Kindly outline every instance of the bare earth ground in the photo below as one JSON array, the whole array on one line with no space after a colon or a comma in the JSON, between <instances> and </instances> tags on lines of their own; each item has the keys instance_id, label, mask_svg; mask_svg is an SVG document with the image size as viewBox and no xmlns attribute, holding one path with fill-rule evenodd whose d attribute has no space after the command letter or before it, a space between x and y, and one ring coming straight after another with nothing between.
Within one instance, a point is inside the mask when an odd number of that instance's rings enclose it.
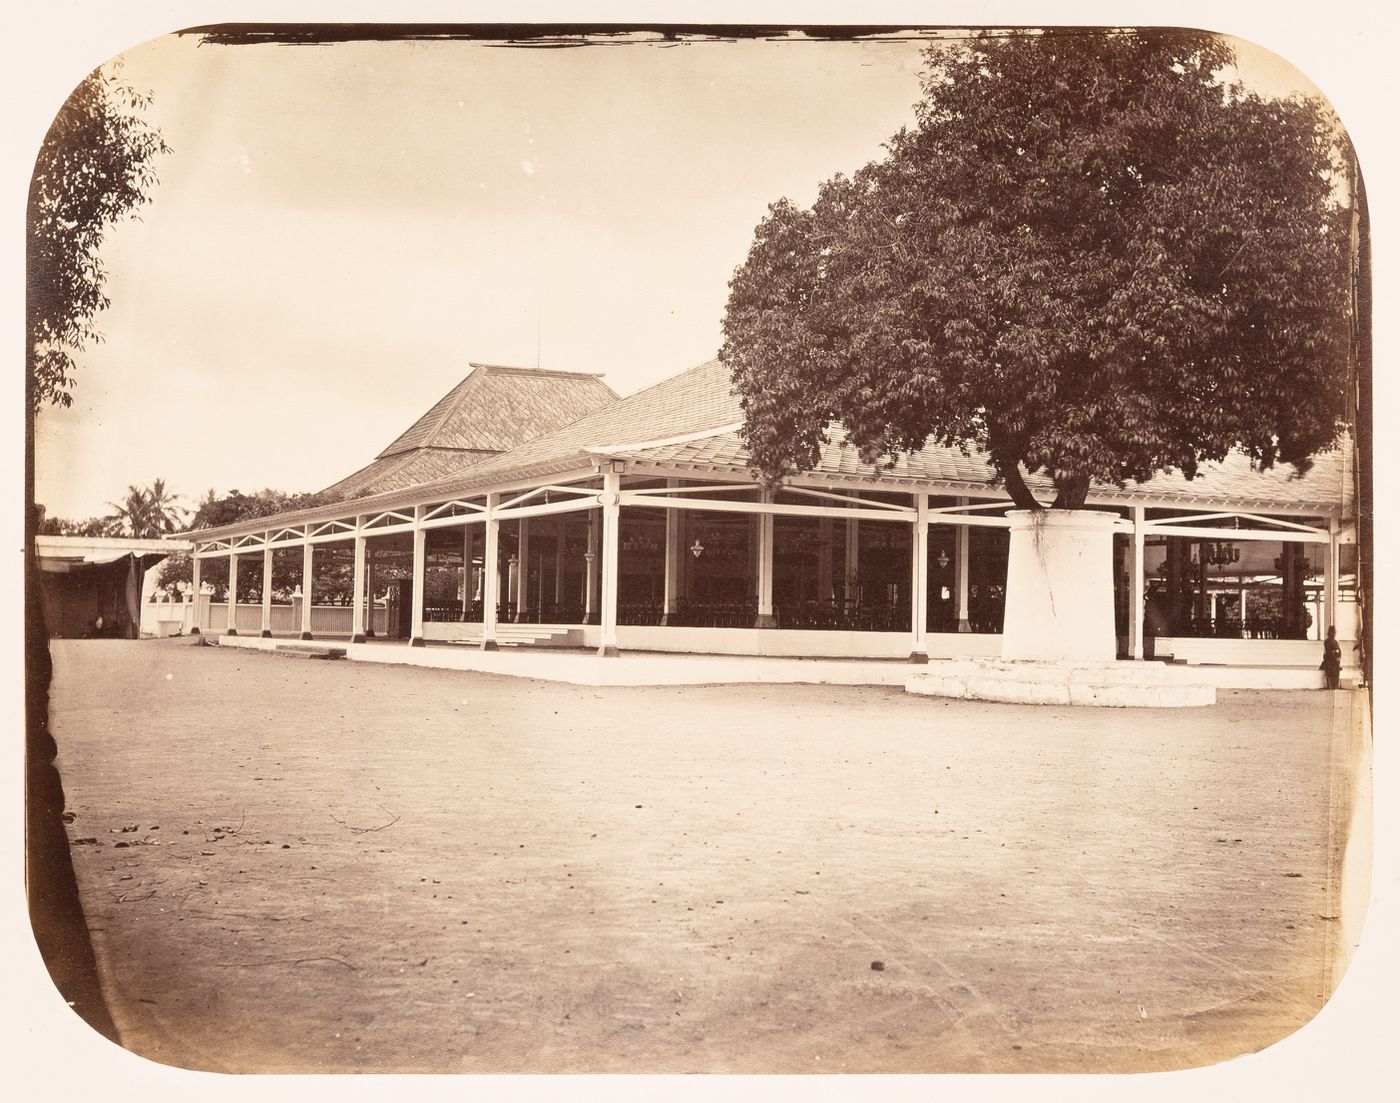
<instances>
[{"instance_id":1,"label":"bare earth ground","mask_svg":"<svg viewBox=\"0 0 1400 1103\"><path fill-rule=\"evenodd\" d=\"M162 1062L210 1070L547 1072L1130 1071L1196 1066L1261 1048L1307 1022L1332 990L1340 856L1358 739L1353 693L1223 691L1215 709L1170 712L1023 707L918 698L893 689L785 686L596 689L448 671L300 660L176 641L56 641L51 717L68 798L76 872L108 999L128 1049Z\"/></svg>"}]
</instances>

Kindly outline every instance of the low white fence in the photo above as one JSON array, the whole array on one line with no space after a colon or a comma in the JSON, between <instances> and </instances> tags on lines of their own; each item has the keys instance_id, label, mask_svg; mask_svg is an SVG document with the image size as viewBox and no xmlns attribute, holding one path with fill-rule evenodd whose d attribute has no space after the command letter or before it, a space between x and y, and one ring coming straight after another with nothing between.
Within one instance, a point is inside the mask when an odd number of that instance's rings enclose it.
<instances>
[{"instance_id":1,"label":"low white fence","mask_svg":"<svg viewBox=\"0 0 1400 1103\"><path fill-rule=\"evenodd\" d=\"M212 602L207 597L196 601L161 598L157 596L143 606L141 627L142 635L163 637L190 633L197 626L202 633L224 633L229 626L228 602ZM329 605L313 605L311 612L311 630L313 635L351 635L353 610L349 606ZM271 609L271 630L274 635L295 635L301 631L301 605L299 600L289 604L272 604ZM258 635L262 626L262 604L239 602L234 611L234 628L241 635ZM385 634L388 623L387 609L381 604L372 610L371 625L377 634Z\"/></svg>"},{"instance_id":2,"label":"low white fence","mask_svg":"<svg viewBox=\"0 0 1400 1103\"><path fill-rule=\"evenodd\" d=\"M1154 652L1157 657L1171 655L1178 661L1196 665L1215 665L1245 667L1296 667L1316 669L1322 660L1324 644L1315 640L1251 640L1222 638L1156 637ZM1359 665L1360 659L1354 640L1340 638L1342 666L1349 669Z\"/></svg>"}]
</instances>

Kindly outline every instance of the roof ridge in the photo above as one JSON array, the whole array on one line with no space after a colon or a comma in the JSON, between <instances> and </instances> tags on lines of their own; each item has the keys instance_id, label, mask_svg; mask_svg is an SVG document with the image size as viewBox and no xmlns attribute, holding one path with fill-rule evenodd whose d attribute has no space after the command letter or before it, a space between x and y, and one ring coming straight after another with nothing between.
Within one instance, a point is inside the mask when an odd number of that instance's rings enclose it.
<instances>
[{"instance_id":1,"label":"roof ridge","mask_svg":"<svg viewBox=\"0 0 1400 1103\"><path fill-rule=\"evenodd\" d=\"M607 373L600 371L587 371L568 369L548 368L513 365L492 364L480 362L469 362L469 366L475 369L481 369L489 373L513 373L532 374L573 378L601 378Z\"/></svg>"}]
</instances>

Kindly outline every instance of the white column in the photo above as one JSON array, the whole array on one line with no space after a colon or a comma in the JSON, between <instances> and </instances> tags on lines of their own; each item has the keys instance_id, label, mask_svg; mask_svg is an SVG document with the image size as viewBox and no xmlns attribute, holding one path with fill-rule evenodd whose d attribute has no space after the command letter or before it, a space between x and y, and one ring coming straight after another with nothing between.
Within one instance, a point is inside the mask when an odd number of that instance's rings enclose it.
<instances>
[{"instance_id":1,"label":"white column","mask_svg":"<svg viewBox=\"0 0 1400 1103\"><path fill-rule=\"evenodd\" d=\"M1145 507L1135 505L1132 509L1133 530L1131 555L1129 559L1130 582L1128 658L1139 661L1145 657L1144 644L1145 612ZM1243 625L1243 608L1241 608L1241 625Z\"/></svg>"},{"instance_id":2,"label":"white column","mask_svg":"<svg viewBox=\"0 0 1400 1103\"><path fill-rule=\"evenodd\" d=\"M361 643L365 641L366 602L365 588L366 576L366 538L360 530L361 518L356 517L356 534L354 540L353 578L352 589L352 642Z\"/></svg>"},{"instance_id":3,"label":"white column","mask_svg":"<svg viewBox=\"0 0 1400 1103\"><path fill-rule=\"evenodd\" d=\"M958 524L955 528L956 593L957 609L957 632L966 633L971 631L969 616L969 581L970 573L969 550L970 543L969 538L970 526L966 524ZM966 506L969 500L964 497L958 499L960 505Z\"/></svg>"},{"instance_id":4,"label":"white column","mask_svg":"<svg viewBox=\"0 0 1400 1103\"><path fill-rule=\"evenodd\" d=\"M1340 558L1337 520L1331 519L1328 524L1329 536L1324 567L1324 581L1322 619L1320 634L1325 639L1328 628L1337 625L1337 609L1340 569Z\"/></svg>"},{"instance_id":5,"label":"white column","mask_svg":"<svg viewBox=\"0 0 1400 1103\"><path fill-rule=\"evenodd\" d=\"M196 543L191 550L191 564L192 568L191 593L193 604L193 623L189 630L191 635L200 635L202 631L201 624L201 559L199 555L200 546Z\"/></svg>"},{"instance_id":6,"label":"white column","mask_svg":"<svg viewBox=\"0 0 1400 1103\"><path fill-rule=\"evenodd\" d=\"M928 527L929 509L927 492L915 493L916 516L913 526L911 578L911 594L912 640L910 661L914 663L927 663L928 575Z\"/></svg>"},{"instance_id":7,"label":"white column","mask_svg":"<svg viewBox=\"0 0 1400 1103\"><path fill-rule=\"evenodd\" d=\"M521 622L529 619L527 608L529 600L529 520L522 517L519 522L518 532L516 600L515 622Z\"/></svg>"},{"instance_id":8,"label":"white column","mask_svg":"<svg viewBox=\"0 0 1400 1103\"><path fill-rule=\"evenodd\" d=\"M553 594L553 602L556 608L553 620L558 617L557 607L563 602L563 586L565 557L564 552L566 540L567 525L565 516L561 515L556 519L555 528L554 585Z\"/></svg>"},{"instance_id":9,"label":"white column","mask_svg":"<svg viewBox=\"0 0 1400 1103\"><path fill-rule=\"evenodd\" d=\"M229 568L227 602L227 617L225 634L229 636L237 636L236 621L237 593L237 566L238 558L235 552L229 551Z\"/></svg>"},{"instance_id":10,"label":"white column","mask_svg":"<svg viewBox=\"0 0 1400 1103\"><path fill-rule=\"evenodd\" d=\"M260 636L264 638L271 637L274 551L269 545L272 537L272 532L264 534L262 594Z\"/></svg>"},{"instance_id":11,"label":"white column","mask_svg":"<svg viewBox=\"0 0 1400 1103\"><path fill-rule=\"evenodd\" d=\"M376 638L375 622L377 597L376 592L375 552L373 548L369 547L366 539L366 606L367 604L365 635L367 639Z\"/></svg>"},{"instance_id":12,"label":"white column","mask_svg":"<svg viewBox=\"0 0 1400 1103\"><path fill-rule=\"evenodd\" d=\"M584 604L585 608L584 623L589 624L597 623L597 615L598 611L596 585L596 567L598 547L598 513L590 509L587 520L587 548L585 556L585 587Z\"/></svg>"},{"instance_id":13,"label":"white column","mask_svg":"<svg viewBox=\"0 0 1400 1103\"><path fill-rule=\"evenodd\" d=\"M500 494L494 492L487 495L485 518L485 545L483 567L483 627L481 647L485 652L497 650L496 634L497 624L497 607L499 600L499 522L495 514L500 500Z\"/></svg>"},{"instance_id":14,"label":"white column","mask_svg":"<svg viewBox=\"0 0 1400 1103\"><path fill-rule=\"evenodd\" d=\"M617 625L620 507L620 474L616 471L604 472L602 492L599 499L602 513L601 596L600 637L599 656L609 657L618 655L617 638Z\"/></svg>"},{"instance_id":15,"label":"white column","mask_svg":"<svg viewBox=\"0 0 1400 1103\"><path fill-rule=\"evenodd\" d=\"M761 512L758 516L757 535L757 614L754 627L759 628L771 628L777 626L773 608L774 530L774 514ZM764 489L760 494L760 502L765 504L772 502L772 494Z\"/></svg>"},{"instance_id":16,"label":"white column","mask_svg":"<svg viewBox=\"0 0 1400 1103\"><path fill-rule=\"evenodd\" d=\"M417 647L424 647L423 610L425 595L426 540L427 532L421 525L424 506L414 506L413 549L410 646Z\"/></svg>"},{"instance_id":17,"label":"white column","mask_svg":"<svg viewBox=\"0 0 1400 1103\"><path fill-rule=\"evenodd\" d=\"M676 615L680 583L681 557L681 518L679 509L669 508L665 510L665 535L663 595L663 613L660 625L669 625ZM666 487L671 488L679 486L679 480L667 478Z\"/></svg>"},{"instance_id":18,"label":"white column","mask_svg":"<svg viewBox=\"0 0 1400 1103\"><path fill-rule=\"evenodd\" d=\"M830 603L834 597L833 580L833 526L831 517L825 516L818 520L818 584L817 599L823 603Z\"/></svg>"},{"instance_id":19,"label":"white column","mask_svg":"<svg viewBox=\"0 0 1400 1103\"><path fill-rule=\"evenodd\" d=\"M852 602L857 598L859 565L859 518L848 518L845 523L845 560L844 567L846 612L850 611Z\"/></svg>"},{"instance_id":20,"label":"white column","mask_svg":"<svg viewBox=\"0 0 1400 1103\"><path fill-rule=\"evenodd\" d=\"M314 556L314 546L310 540L310 525L304 529L302 595L301 622L300 639L309 640L313 638L312 623Z\"/></svg>"},{"instance_id":21,"label":"white column","mask_svg":"<svg viewBox=\"0 0 1400 1103\"><path fill-rule=\"evenodd\" d=\"M466 612L472 604L472 537L476 531L469 525L462 525L462 620L466 620Z\"/></svg>"}]
</instances>

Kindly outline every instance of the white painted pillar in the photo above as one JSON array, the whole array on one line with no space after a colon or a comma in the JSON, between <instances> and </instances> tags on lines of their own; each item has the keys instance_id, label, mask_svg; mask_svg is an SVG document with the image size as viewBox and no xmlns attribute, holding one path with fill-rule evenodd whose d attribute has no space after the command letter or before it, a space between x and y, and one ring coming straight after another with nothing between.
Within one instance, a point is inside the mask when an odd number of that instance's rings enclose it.
<instances>
[{"instance_id":1,"label":"white painted pillar","mask_svg":"<svg viewBox=\"0 0 1400 1103\"><path fill-rule=\"evenodd\" d=\"M310 525L304 529L303 558L303 575L301 587L302 595L301 622L300 639L305 640L313 639L312 622L314 560L314 546L310 540Z\"/></svg>"},{"instance_id":2,"label":"white painted pillar","mask_svg":"<svg viewBox=\"0 0 1400 1103\"><path fill-rule=\"evenodd\" d=\"M676 613L680 585L681 555L681 518L679 509L667 508L665 512L665 546L663 562L664 575L663 584L663 614L660 622L663 626L672 623ZM679 486L679 480L667 478L666 487L671 488Z\"/></svg>"},{"instance_id":3,"label":"white painted pillar","mask_svg":"<svg viewBox=\"0 0 1400 1103\"><path fill-rule=\"evenodd\" d=\"M236 621L237 593L237 571L238 557L235 552L229 551L229 566L227 604L227 617L225 634L229 636L237 636Z\"/></svg>"},{"instance_id":4,"label":"white painted pillar","mask_svg":"<svg viewBox=\"0 0 1400 1103\"><path fill-rule=\"evenodd\" d=\"M462 525L462 620L466 620L466 612L472 603L472 525Z\"/></svg>"},{"instance_id":5,"label":"white painted pillar","mask_svg":"<svg viewBox=\"0 0 1400 1103\"><path fill-rule=\"evenodd\" d=\"M497 650L496 632L497 628L497 606L499 602L499 521L495 515L500 499L498 491L487 495L485 518L485 545L482 578L483 576L483 627L481 647L485 652Z\"/></svg>"},{"instance_id":6,"label":"white painted pillar","mask_svg":"<svg viewBox=\"0 0 1400 1103\"><path fill-rule=\"evenodd\" d=\"M928 602L928 532L929 507L927 493L921 492L914 494L916 513L913 529L911 564L911 595L912 639L910 661L914 663L928 663L927 636Z\"/></svg>"},{"instance_id":7,"label":"white painted pillar","mask_svg":"<svg viewBox=\"0 0 1400 1103\"><path fill-rule=\"evenodd\" d=\"M1328 522L1329 536L1324 567L1324 581L1322 619L1320 627L1320 636L1325 639L1328 628L1336 625L1340 567L1340 559L1337 521L1333 519Z\"/></svg>"},{"instance_id":8,"label":"white painted pillar","mask_svg":"<svg viewBox=\"0 0 1400 1103\"><path fill-rule=\"evenodd\" d=\"M617 621L619 566L620 492L620 474L613 469L604 473L602 491L599 498L602 516L600 642L598 656L611 657L619 654L617 644Z\"/></svg>"},{"instance_id":9,"label":"white painted pillar","mask_svg":"<svg viewBox=\"0 0 1400 1103\"><path fill-rule=\"evenodd\" d=\"M191 586L193 606L193 623L188 631L192 635L200 635L202 631L201 608L201 567L202 561L199 555L199 545L195 544L191 551L191 559L192 575Z\"/></svg>"},{"instance_id":10,"label":"white painted pillar","mask_svg":"<svg viewBox=\"0 0 1400 1103\"><path fill-rule=\"evenodd\" d=\"M564 553L567 530L566 517L560 514L555 523L555 546L553 604L557 607L553 619L557 619L558 615L557 608L563 601L563 587L565 558Z\"/></svg>"},{"instance_id":11,"label":"white painted pillar","mask_svg":"<svg viewBox=\"0 0 1400 1103\"><path fill-rule=\"evenodd\" d=\"M958 524L955 528L956 595L957 609L957 631L961 633L971 633L969 614L970 572L970 526L966 524ZM967 506L968 498L963 497L958 499L960 505Z\"/></svg>"},{"instance_id":12,"label":"white painted pillar","mask_svg":"<svg viewBox=\"0 0 1400 1103\"><path fill-rule=\"evenodd\" d=\"M833 532L832 517L825 516L818 519L818 582L817 599L824 603L830 603L834 598L833 575Z\"/></svg>"},{"instance_id":13,"label":"white painted pillar","mask_svg":"<svg viewBox=\"0 0 1400 1103\"><path fill-rule=\"evenodd\" d=\"M375 551L373 547L368 545L366 539L366 603L367 607L365 633L367 639L375 638L376 634L375 623L377 604L376 590Z\"/></svg>"},{"instance_id":14,"label":"white painted pillar","mask_svg":"<svg viewBox=\"0 0 1400 1103\"><path fill-rule=\"evenodd\" d=\"M847 518L845 524L845 561L844 565L845 581L845 595L846 611L851 612L858 597L859 549L859 518Z\"/></svg>"},{"instance_id":15,"label":"white painted pillar","mask_svg":"<svg viewBox=\"0 0 1400 1103\"><path fill-rule=\"evenodd\" d=\"M1133 532L1131 554L1129 558L1130 586L1128 658L1139 661L1145 657L1144 642L1145 616L1145 506L1132 506ZM1241 607L1241 625L1243 620Z\"/></svg>"},{"instance_id":16,"label":"white painted pillar","mask_svg":"<svg viewBox=\"0 0 1400 1103\"><path fill-rule=\"evenodd\" d=\"M515 618L516 623L529 620L528 606L529 602L529 520L523 518L519 520L517 558L516 609Z\"/></svg>"},{"instance_id":17,"label":"white painted pillar","mask_svg":"<svg viewBox=\"0 0 1400 1103\"><path fill-rule=\"evenodd\" d=\"M365 641L366 603L365 585L366 581L366 538L360 530L361 519L357 517L354 544L352 595L352 643L361 643Z\"/></svg>"},{"instance_id":18,"label":"white painted pillar","mask_svg":"<svg viewBox=\"0 0 1400 1103\"><path fill-rule=\"evenodd\" d=\"M596 568L598 548L598 512L590 509L587 520L587 547L585 558L584 605L585 609L584 624L598 623L597 586Z\"/></svg>"},{"instance_id":19,"label":"white painted pillar","mask_svg":"<svg viewBox=\"0 0 1400 1103\"><path fill-rule=\"evenodd\" d=\"M774 514L764 512L758 515L757 536L757 614L754 627L759 628L771 628L776 626L773 604L774 542ZM764 489L760 494L760 502L766 504L772 502L772 494Z\"/></svg>"},{"instance_id":20,"label":"white painted pillar","mask_svg":"<svg viewBox=\"0 0 1400 1103\"><path fill-rule=\"evenodd\" d=\"M421 524L424 507L420 505L414 508L411 615L410 646L421 647L425 645L423 626L424 620L426 551L427 530Z\"/></svg>"},{"instance_id":21,"label":"white painted pillar","mask_svg":"<svg viewBox=\"0 0 1400 1103\"><path fill-rule=\"evenodd\" d=\"M263 568L260 637L267 638L272 636L272 603L274 550L266 544L272 539L272 532L264 534Z\"/></svg>"}]
</instances>

